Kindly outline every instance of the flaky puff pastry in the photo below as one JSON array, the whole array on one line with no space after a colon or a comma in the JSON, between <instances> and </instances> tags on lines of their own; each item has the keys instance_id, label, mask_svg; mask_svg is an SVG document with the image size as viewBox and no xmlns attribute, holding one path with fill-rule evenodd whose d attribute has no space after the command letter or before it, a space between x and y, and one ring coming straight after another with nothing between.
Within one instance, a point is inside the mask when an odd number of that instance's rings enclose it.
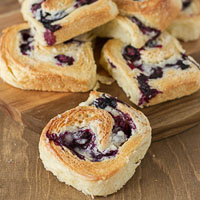
<instances>
[{"instance_id":1,"label":"flaky puff pastry","mask_svg":"<svg viewBox=\"0 0 200 200\"><path fill-rule=\"evenodd\" d=\"M189 1L183 1L183 8L180 14L179 15L172 23L169 27L168 29L171 34L179 39L180 39L186 42L198 39L200 36L200 1L198 0L193 0Z\"/></svg>"},{"instance_id":2,"label":"flaky puff pastry","mask_svg":"<svg viewBox=\"0 0 200 200\"><path fill-rule=\"evenodd\" d=\"M155 40L149 41L143 48L137 49L118 40L109 40L103 48L100 63L113 77L123 89L132 102L141 107L157 104L165 101L170 100L194 93L200 88L200 72L199 65L189 56L185 55L184 51L177 39L166 32L164 32L160 37Z\"/></svg>"},{"instance_id":3,"label":"flaky puff pastry","mask_svg":"<svg viewBox=\"0 0 200 200\"><path fill-rule=\"evenodd\" d=\"M181 0L144 0L140 1L128 0L114 0L118 7L121 15L130 16L134 16L137 18L146 25L157 29L161 31L164 31L175 18L176 18L180 11L182 6L181 4Z\"/></svg>"},{"instance_id":4,"label":"flaky puff pastry","mask_svg":"<svg viewBox=\"0 0 200 200\"><path fill-rule=\"evenodd\" d=\"M61 43L72 38L81 34L89 31L96 27L101 25L115 18L118 13L117 5L110 0L87 0L83 1L79 0L65 0L61 1L55 0L25 0L22 6L22 12L24 19L28 21L32 28L35 32L35 38L41 45L48 46Z\"/></svg>"},{"instance_id":5,"label":"flaky puff pastry","mask_svg":"<svg viewBox=\"0 0 200 200\"><path fill-rule=\"evenodd\" d=\"M140 48L146 44L149 40L157 38L161 33L161 32L165 30L172 21L178 14L181 8L180 0L176 1L170 0L152 0L144 1L122 0L116 1L121 14L111 21L106 24L96 28L94 32L97 36L104 37L109 37L119 39L125 43L130 44L136 48Z\"/></svg>"},{"instance_id":6,"label":"flaky puff pastry","mask_svg":"<svg viewBox=\"0 0 200 200\"><path fill-rule=\"evenodd\" d=\"M91 92L88 100L82 103L77 107L66 112L52 119L47 125L42 132L39 145L40 156L46 169L50 171L61 181L76 188L86 194L94 196L105 196L117 191L131 178L135 171L135 169L140 163L150 145L151 139L151 128L148 119L140 112L107 94L96 92Z\"/></svg>"},{"instance_id":7,"label":"flaky puff pastry","mask_svg":"<svg viewBox=\"0 0 200 200\"><path fill-rule=\"evenodd\" d=\"M31 32L28 24L20 24L8 28L4 31L0 41L0 77L6 82L15 87L28 90L56 91L69 92L83 92L91 90L94 86L96 82L96 66L94 61L92 48L91 46L91 42L83 41L78 39L74 39L53 47L45 47L41 46L34 40L34 36Z\"/></svg>"},{"instance_id":8,"label":"flaky puff pastry","mask_svg":"<svg viewBox=\"0 0 200 200\"><path fill-rule=\"evenodd\" d=\"M130 44L136 48L140 48L146 44L144 43L146 43L153 38L157 38L161 33L161 31L157 29L150 27L147 26L136 18L132 16L133 17L120 16L120 15L115 18L115 19L108 23L99 27L98 27L92 31L96 36L103 37L119 39L125 43Z\"/></svg>"}]
</instances>

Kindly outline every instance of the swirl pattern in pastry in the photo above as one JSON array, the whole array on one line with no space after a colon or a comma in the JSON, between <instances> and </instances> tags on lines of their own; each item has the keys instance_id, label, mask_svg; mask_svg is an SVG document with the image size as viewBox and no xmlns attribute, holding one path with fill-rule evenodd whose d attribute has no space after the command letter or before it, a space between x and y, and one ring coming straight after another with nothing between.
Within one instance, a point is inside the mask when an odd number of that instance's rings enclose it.
<instances>
[{"instance_id":1,"label":"swirl pattern in pastry","mask_svg":"<svg viewBox=\"0 0 200 200\"><path fill-rule=\"evenodd\" d=\"M82 103L77 107L59 115L50 121L44 129L41 136L39 146L40 152L40 156L46 169L50 171L57 176L59 180L64 182L87 194L98 196L104 196L115 192L123 186L134 173L136 168L140 163L140 161L144 156L151 142L151 129L147 118L140 112L134 109L115 98L107 94L96 92L91 92L88 100Z\"/></svg>"},{"instance_id":2,"label":"swirl pattern in pastry","mask_svg":"<svg viewBox=\"0 0 200 200\"><path fill-rule=\"evenodd\" d=\"M106 24L96 28L94 32L97 36L104 37L119 39L125 43L130 44L136 48L140 48L146 44L149 40L156 39L169 25L175 18L179 13L181 9L181 4L180 0L176 1L172 0L153 0L143 1L121 0L114 0L117 4L121 14L114 19Z\"/></svg>"},{"instance_id":3,"label":"swirl pattern in pastry","mask_svg":"<svg viewBox=\"0 0 200 200\"><path fill-rule=\"evenodd\" d=\"M138 49L130 45L125 44L119 40L111 40L106 43L102 51L101 61L100 62L108 71L123 89L132 102L141 107L157 104L169 100L177 98L194 93L200 88L200 72L199 65L190 57L186 55L179 42L172 36L166 32L164 32L157 39L148 41L144 47Z\"/></svg>"},{"instance_id":4,"label":"swirl pattern in pastry","mask_svg":"<svg viewBox=\"0 0 200 200\"><path fill-rule=\"evenodd\" d=\"M82 92L91 90L96 85L96 65L93 56L93 52L90 41L87 41L87 36L80 36L79 38L75 38L53 47L47 47L41 46L34 40L34 34L29 28L28 24L19 24L6 29L4 32L0 42L0 58L1 62L0 77L5 81L15 87L28 90L56 91L71 92Z\"/></svg>"},{"instance_id":5,"label":"swirl pattern in pastry","mask_svg":"<svg viewBox=\"0 0 200 200\"><path fill-rule=\"evenodd\" d=\"M27 20L35 33L35 39L42 45L46 46L50 46L61 43L72 38L89 31L96 27L101 25L115 18L118 13L117 5L110 0L66 0L62 1L50 0L26 0L22 5L22 13L25 20Z\"/></svg>"},{"instance_id":6,"label":"swirl pattern in pastry","mask_svg":"<svg viewBox=\"0 0 200 200\"><path fill-rule=\"evenodd\" d=\"M127 17L125 16L117 16L115 19L110 22L95 29L93 31L94 34L100 37L105 37L119 39L125 43L127 44L131 44L133 46L137 48L140 48L146 44L149 40L156 39L161 33L161 31L155 28L153 28L149 26L147 26L134 16Z\"/></svg>"}]
</instances>

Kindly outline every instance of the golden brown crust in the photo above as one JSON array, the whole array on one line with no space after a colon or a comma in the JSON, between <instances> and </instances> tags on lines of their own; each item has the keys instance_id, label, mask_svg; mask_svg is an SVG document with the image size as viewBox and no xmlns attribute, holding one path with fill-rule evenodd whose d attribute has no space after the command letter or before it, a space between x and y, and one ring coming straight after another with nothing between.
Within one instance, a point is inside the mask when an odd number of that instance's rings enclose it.
<instances>
[{"instance_id":1,"label":"golden brown crust","mask_svg":"<svg viewBox=\"0 0 200 200\"><path fill-rule=\"evenodd\" d=\"M165 69L164 65L169 64L175 63L181 58L181 54L184 52L177 40L165 32L164 35L161 35L162 48L151 48L148 50L141 51L141 57L146 68L143 72L138 69L131 70L126 63L126 62L122 55L123 49L125 46L121 41L117 40L111 40L106 43L104 47L102 52L101 63L117 81L131 99L130 100L138 106L141 95L141 91L140 93L138 82L136 78L138 76L142 73L146 73L146 69L148 72L148 67L152 66L157 67L164 66L162 78L153 79L149 79L148 83L150 87L162 92L158 94L147 103L147 102L139 106L147 106L157 104L165 101L170 100L194 93L200 88L200 71L198 67L193 63L195 62L190 56L186 63L186 64L191 66L188 68L183 70L179 68L170 67ZM116 68L112 68L109 62L116 66Z\"/></svg>"},{"instance_id":2,"label":"golden brown crust","mask_svg":"<svg viewBox=\"0 0 200 200\"><path fill-rule=\"evenodd\" d=\"M181 11L177 18L175 19L169 27L168 29L171 34L179 39L180 39L186 42L198 39L200 36L200 1L198 0L193 0L189 7Z\"/></svg>"},{"instance_id":3,"label":"golden brown crust","mask_svg":"<svg viewBox=\"0 0 200 200\"><path fill-rule=\"evenodd\" d=\"M150 134L150 128L149 123L146 117L142 113L138 111L133 108L132 109L129 113L134 120L137 125L146 127L143 132L137 134L128 141L120 148L120 152L114 159L110 159L99 162L91 162L86 160L81 160L76 156L75 156L69 151L71 150L61 151L61 146L57 146L52 142L47 141L46 133L48 132L53 133L52 129L56 132L62 129L63 126L67 127L68 126L65 122L66 118L69 119L69 124L71 123L74 124L74 121L71 122L70 117L75 111L84 110L84 111L92 109L91 112L95 113L100 112L99 109L96 109L88 107L77 107L77 108L67 111L60 116L53 119L49 122L42 132L40 141L44 142L47 149L52 152L53 156L58 157L67 167L91 181L95 181L104 180L109 178L123 167L126 163L127 159L133 151L137 149L137 147L148 134ZM94 92L91 94L97 97L102 93ZM127 111L129 109L123 108ZM104 121L108 119L103 118Z\"/></svg>"},{"instance_id":4,"label":"golden brown crust","mask_svg":"<svg viewBox=\"0 0 200 200\"><path fill-rule=\"evenodd\" d=\"M143 23L147 25L158 29L162 31L166 29L172 21L176 18L180 11L182 6L180 0L175 0L177 1L171 0L147 0L142 1L124 0L115 0L113 1L117 4L121 14L123 15L134 16L141 20Z\"/></svg>"},{"instance_id":5,"label":"golden brown crust","mask_svg":"<svg viewBox=\"0 0 200 200\"><path fill-rule=\"evenodd\" d=\"M111 38L119 39L125 43L130 44L137 48L139 48L143 47L148 40L152 39L152 36L143 34L139 27L128 18L128 17L118 15L115 19L111 21L106 24L96 28L93 32L96 35L100 37L104 37Z\"/></svg>"},{"instance_id":6,"label":"golden brown crust","mask_svg":"<svg viewBox=\"0 0 200 200\"><path fill-rule=\"evenodd\" d=\"M90 195L107 195L116 191L122 187L129 178L133 175L135 168L139 165L140 161L144 156L150 144L151 138L151 129L148 120L141 112L136 110L121 103L117 103L117 108L131 117L137 128L134 130L134 134L119 148L119 152L115 157L98 162L92 162L88 160L81 160L68 149L63 150L60 146L55 145L53 141L49 141L46 134L59 133L67 130L74 126L83 127L82 124L84 124L90 128L94 125L98 131L98 126L102 126L99 131L102 132L102 137L99 137L98 132L95 132L96 138L101 141L102 138L107 142L107 148L110 144L110 136L113 124L113 120L111 116L107 111L96 108L92 106L87 106L97 98L101 97L103 93L92 91L90 95L89 99L80 106L66 112L52 119L47 125L42 132L39 145L40 155L46 168L54 173L60 180L65 182ZM115 180L122 172L128 174L128 176L124 174L125 179L119 178L123 180ZM126 171L127 167L131 161L132 170L130 167L129 172ZM119 181L115 184L110 184L110 181ZM50 164L54 160L55 168ZM97 142L98 148L99 148L101 144ZM98 120L104 123L103 126Z\"/></svg>"},{"instance_id":7,"label":"golden brown crust","mask_svg":"<svg viewBox=\"0 0 200 200\"><path fill-rule=\"evenodd\" d=\"M46 0L42 5L45 9L50 11L54 10L58 10L62 8L63 10L70 7L74 4L74 0L65 0L59 1L59 4L58 1L52 0Z\"/></svg>"},{"instance_id":8,"label":"golden brown crust","mask_svg":"<svg viewBox=\"0 0 200 200\"><path fill-rule=\"evenodd\" d=\"M118 13L117 6L110 0L99 0L91 4L76 9L72 6L69 11L70 13L64 18L53 23L53 25L58 24L62 27L53 34L56 36L56 44L63 42L81 34L89 31L96 27L101 25L115 18ZM41 44L47 46L47 43L44 38L44 32L46 31L43 25L38 21L34 18L30 10L31 5L29 1L24 1L22 8L22 13L24 17L29 23L33 29L36 29L36 34L35 39ZM51 3L56 4L54 3L58 1L50 1L49 4L45 1L45 8L42 3L43 8L49 11L55 12L55 8L51 8ZM56 12L63 10L62 4L56 7L57 8Z\"/></svg>"},{"instance_id":9,"label":"golden brown crust","mask_svg":"<svg viewBox=\"0 0 200 200\"><path fill-rule=\"evenodd\" d=\"M3 36L1 37L0 46L0 61L1 59L0 74L1 78L8 83L14 86L22 89L33 90L54 91L77 92L82 92L87 91L93 88L96 82L96 66L94 61L93 54L90 42L85 42L79 46L73 43L57 45L53 47L45 47L39 46L35 41L33 49L30 56L24 56L20 51L20 36L19 31L30 28L27 24L19 24L21 25L16 25L4 30ZM54 57L60 54L72 55L75 59L75 62L70 66L58 66L55 62Z\"/></svg>"}]
</instances>

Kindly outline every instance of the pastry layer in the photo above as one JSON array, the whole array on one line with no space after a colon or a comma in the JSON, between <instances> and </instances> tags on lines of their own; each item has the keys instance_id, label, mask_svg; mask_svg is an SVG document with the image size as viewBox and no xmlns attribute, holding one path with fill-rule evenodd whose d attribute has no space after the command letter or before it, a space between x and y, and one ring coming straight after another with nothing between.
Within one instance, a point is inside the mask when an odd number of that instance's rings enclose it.
<instances>
[{"instance_id":1,"label":"pastry layer","mask_svg":"<svg viewBox=\"0 0 200 200\"><path fill-rule=\"evenodd\" d=\"M168 29L171 34L179 39L180 39L186 42L198 39L200 36L200 1L198 0L190 0L192 1L187 1L188 3L186 4L185 5L183 0L183 8L180 14L179 15L172 23L169 27Z\"/></svg>"},{"instance_id":2,"label":"pastry layer","mask_svg":"<svg viewBox=\"0 0 200 200\"><path fill-rule=\"evenodd\" d=\"M16 25L4 30L0 43L0 77L5 81L15 87L23 89L32 90L52 91L75 92L83 92L91 90L94 86L96 82L96 66L94 61L91 43L86 41L81 38L75 38L59 45L55 45L54 47L44 47L39 45L34 39L34 35L27 24L19 24L21 25Z\"/></svg>"},{"instance_id":3,"label":"pastry layer","mask_svg":"<svg viewBox=\"0 0 200 200\"><path fill-rule=\"evenodd\" d=\"M94 34L100 37L105 37L119 39L125 43L127 44L131 44L133 46L137 48L140 48L145 45L148 41L156 38L160 35L161 31L157 29L147 26L140 21L140 20L135 17L117 16L115 19L110 22L95 29L93 31Z\"/></svg>"},{"instance_id":4,"label":"pastry layer","mask_svg":"<svg viewBox=\"0 0 200 200\"><path fill-rule=\"evenodd\" d=\"M115 18L118 13L117 5L110 0L84 0L86 1L78 0L63 1L47 0L25 0L22 6L22 11L24 19L28 21L35 33L35 38L40 44L45 46L49 46L63 42L81 34L89 31L96 27L101 25Z\"/></svg>"},{"instance_id":5,"label":"pastry layer","mask_svg":"<svg viewBox=\"0 0 200 200\"><path fill-rule=\"evenodd\" d=\"M193 59L185 54L179 42L172 36L165 32L157 39L150 41L144 47L137 49L118 40L109 40L105 45L102 51L101 61L100 62L104 68L108 71L123 89L130 98L131 101L140 107L152 105L177 98L194 93L200 88L200 73L199 66Z\"/></svg>"},{"instance_id":6,"label":"pastry layer","mask_svg":"<svg viewBox=\"0 0 200 200\"><path fill-rule=\"evenodd\" d=\"M52 119L43 130L40 140L39 148L40 152L40 156L46 169L52 172L61 181L72 186L86 194L98 196L105 196L115 192L121 188L131 177L134 173L136 168L140 163L140 161L144 156L151 142L151 129L147 118L140 112L125 104L117 99L110 96L111 95L95 92L91 92L88 100L79 106L64 113Z\"/></svg>"},{"instance_id":7,"label":"pastry layer","mask_svg":"<svg viewBox=\"0 0 200 200\"><path fill-rule=\"evenodd\" d=\"M158 29L158 30L163 31L167 28L172 21L176 18L180 11L182 6L181 5L181 0L144 0L140 1L128 0L114 0L114 1L118 6L121 15L129 16L133 16L137 18L143 23L147 26Z\"/></svg>"}]
</instances>

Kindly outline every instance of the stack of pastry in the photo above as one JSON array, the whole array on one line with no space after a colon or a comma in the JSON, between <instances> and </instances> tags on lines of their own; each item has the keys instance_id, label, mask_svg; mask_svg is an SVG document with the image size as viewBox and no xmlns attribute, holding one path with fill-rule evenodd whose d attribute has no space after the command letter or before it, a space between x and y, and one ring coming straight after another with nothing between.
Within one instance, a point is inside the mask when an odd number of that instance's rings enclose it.
<instances>
[{"instance_id":1,"label":"stack of pastry","mask_svg":"<svg viewBox=\"0 0 200 200\"><path fill-rule=\"evenodd\" d=\"M92 41L96 36L109 38L102 49L100 63L119 84L133 103L140 107L148 106L192 94L200 88L200 68L193 58L187 55L176 37L185 41L197 39L200 34L199 21L200 5L198 0L145 0L141 1L123 0L24 0L22 4L22 14L28 23L13 26L5 30L0 42L0 75L3 80L16 87L23 89L50 91L77 92L84 92L93 89L97 81L95 60L93 54ZM116 98L104 93L91 92L89 99L78 106L52 119L43 130L39 143L40 156L46 169L52 172L59 180L76 188L86 194L104 196L116 192L131 178L149 146L151 141L151 129L147 118L140 112L122 102ZM186 33L190 28L190 34Z\"/></svg>"},{"instance_id":2,"label":"stack of pastry","mask_svg":"<svg viewBox=\"0 0 200 200\"><path fill-rule=\"evenodd\" d=\"M115 38L106 43L103 48L100 62L103 67L109 72L122 88L133 103L141 107L152 105L177 98L194 93L200 88L200 73L199 66L191 57L186 55L184 50L178 40L165 31L169 26L176 27L173 29L180 29L183 20L177 26L173 25L179 21L183 11L180 10L184 8L184 2L172 0L152 0L143 1L121 0L115 0L118 6L120 13L120 15L110 22L105 25L101 26L93 31L99 36ZM200 29L193 26L196 18L191 15L190 21L193 27L192 31L196 37ZM193 4L197 4L195 12L200 12L199 2L193 1L188 9L194 8ZM185 30L185 32L180 30L180 33L187 33ZM187 26L190 26L189 21ZM196 39L197 37L192 38Z\"/></svg>"}]
</instances>

